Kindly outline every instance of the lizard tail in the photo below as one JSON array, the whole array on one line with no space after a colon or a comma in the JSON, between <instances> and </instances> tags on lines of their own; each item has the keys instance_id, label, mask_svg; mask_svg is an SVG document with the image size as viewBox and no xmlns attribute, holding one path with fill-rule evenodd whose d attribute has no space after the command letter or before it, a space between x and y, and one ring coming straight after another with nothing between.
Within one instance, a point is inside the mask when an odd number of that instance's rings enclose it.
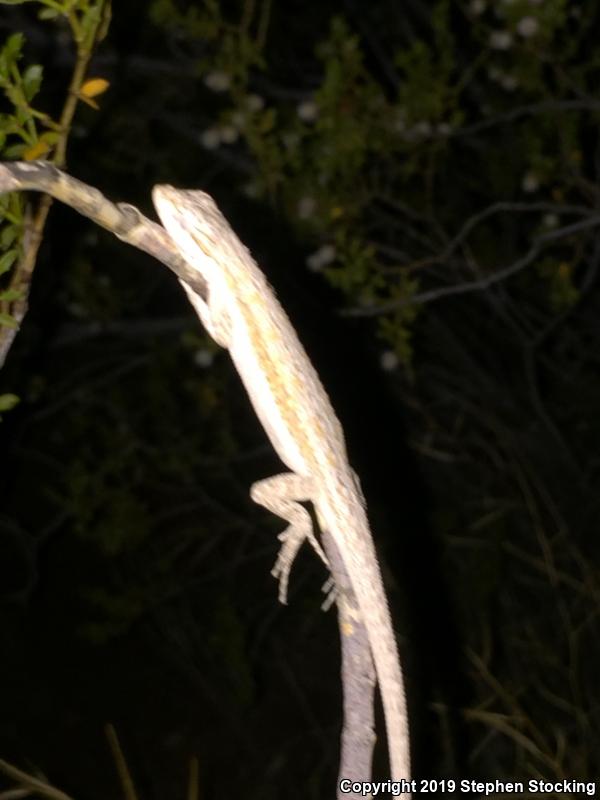
<instances>
[{"instance_id":1,"label":"lizard tail","mask_svg":"<svg viewBox=\"0 0 600 800\"><path fill-rule=\"evenodd\" d=\"M345 520L346 525L330 525L329 530L338 532L334 539L343 543L340 549L354 591L357 597L362 619L366 629L381 695L385 718L390 762L391 777L393 781L411 781L411 775L408 712L402 670L383 583L363 503L356 503L352 509L352 517ZM411 800L408 791L400 796L406 800ZM334 524L335 518L329 520Z\"/></svg>"},{"instance_id":2,"label":"lizard tail","mask_svg":"<svg viewBox=\"0 0 600 800\"><path fill-rule=\"evenodd\" d=\"M356 592L361 610L367 608L371 611L368 615L363 612L384 710L392 780L397 781L409 781L411 777L408 714L404 681L398 651L391 624L387 601L384 591L381 577L377 568L378 580L365 587L359 581ZM410 794L406 793L401 796L409 800ZM378 609L374 615L373 609Z\"/></svg>"}]
</instances>

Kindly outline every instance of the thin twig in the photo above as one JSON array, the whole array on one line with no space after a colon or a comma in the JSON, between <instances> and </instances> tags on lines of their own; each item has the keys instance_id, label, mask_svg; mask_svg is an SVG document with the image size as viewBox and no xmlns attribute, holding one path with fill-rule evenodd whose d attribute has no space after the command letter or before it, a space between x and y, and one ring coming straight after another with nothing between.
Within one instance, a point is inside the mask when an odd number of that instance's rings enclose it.
<instances>
[{"instance_id":1,"label":"thin twig","mask_svg":"<svg viewBox=\"0 0 600 800\"><path fill-rule=\"evenodd\" d=\"M148 219L134 206L122 203L115 204L110 201L98 190L66 174L47 162L22 162L0 163L0 193L14 191L29 190L45 192L111 232L120 239L151 255L164 264L202 296L206 297L207 291L205 283L196 270L192 269L178 253L166 231L158 224Z\"/></svg>"},{"instance_id":2,"label":"thin twig","mask_svg":"<svg viewBox=\"0 0 600 800\"><path fill-rule=\"evenodd\" d=\"M187 800L199 800L199 765L197 756L190 757L189 769Z\"/></svg>"},{"instance_id":3,"label":"thin twig","mask_svg":"<svg viewBox=\"0 0 600 800\"><path fill-rule=\"evenodd\" d=\"M23 771L2 759L0 759L0 771L30 791L53 800L74 800L70 796L60 790L41 780Z\"/></svg>"},{"instance_id":4,"label":"thin twig","mask_svg":"<svg viewBox=\"0 0 600 800\"><path fill-rule=\"evenodd\" d=\"M341 313L345 316L360 317L378 316L407 306L422 305L439 300L444 297L454 296L488 289L493 285L503 281L519 272L536 259L542 249L542 245L550 241L566 237L574 233L590 228L600 226L600 215L594 215L578 222L540 235L534 239L532 245L525 255L508 266L483 278L456 285L442 287L420 293L375 307L346 309Z\"/></svg>"},{"instance_id":5,"label":"thin twig","mask_svg":"<svg viewBox=\"0 0 600 800\"><path fill-rule=\"evenodd\" d=\"M582 111L597 112L600 108L600 102L596 100L580 100L549 101L516 108L507 113L460 128L448 134L454 138L473 135L494 127L511 123L522 118L561 111Z\"/></svg>"},{"instance_id":6,"label":"thin twig","mask_svg":"<svg viewBox=\"0 0 600 800\"><path fill-rule=\"evenodd\" d=\"M122 750L118 738L115 728L110 722L105 725L105 732L114 760L120 780L125 800L139 800L132 777Z\"/></svg>"}]
</instances>

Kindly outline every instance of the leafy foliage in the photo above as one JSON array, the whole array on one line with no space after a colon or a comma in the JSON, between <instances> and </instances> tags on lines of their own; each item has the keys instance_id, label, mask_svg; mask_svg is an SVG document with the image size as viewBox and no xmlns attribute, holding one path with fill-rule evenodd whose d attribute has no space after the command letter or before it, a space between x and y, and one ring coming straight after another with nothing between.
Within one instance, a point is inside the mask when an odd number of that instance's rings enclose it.
<instances>
[{"instance_id":1,"label":"leafy foliage","mask_svg":"<svg viewBox=\"0 0 600 800\"><path fill-rule=\"evenodd\" d=\"M24 36L20 33L11 34L0 49L0 87L11 109L9 113L0 114L0 154L2 158L31 160L52 157L59 166L63 163L67 139L77 97L98 109L92 98L106 90L108 82L99 78L90 80L82 85L84 71L94 43L103 39L108 24L110 7L108 0L36 0L40 20L55 20L61 16L67 20L76 47L78 58L60 118L56 120L32 105L40 90L43 76L43 66L33 63L22 70L19 63L23 58ZM34 218L29 220L29 245L25 252L19 248L25 231L23 198L17 193L0 197L0 343L3 362L12 340L12 332L19 328L28 306L28 297L38 244L41 239L49 204L41 202ZM11 394L2 396L6 410L14 406ZM20 5L33 0L2 0L3 5Z\"/></svg>"},{"instance_id":2,"label":"leafy foliage","mask_svg":"<svg viewBox=\"0 0 600 800\"><path fill-rule=\"evenodd\" d=\"M32 64L21 71L19 67L24 44L23 34L14 34L8 38L0 52L0 87L8 100L14 108L13 113L0 115L0 145L4 157L8 159L17 159L22 158L30 160L41 157L59 140L58 125L47 115L34 108L31 104L40 90L43 74L42 65ZM39 133L39 124L50 129Z\"/></svg>"}]
</instances>

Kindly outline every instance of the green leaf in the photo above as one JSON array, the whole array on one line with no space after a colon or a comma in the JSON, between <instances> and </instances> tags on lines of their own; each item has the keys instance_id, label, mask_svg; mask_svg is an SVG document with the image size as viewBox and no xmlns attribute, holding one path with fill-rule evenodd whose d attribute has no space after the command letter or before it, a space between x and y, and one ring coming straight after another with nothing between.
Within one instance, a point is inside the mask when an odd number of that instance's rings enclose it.
<instances>
[{"instance_id":1,"label":"green leaf","mask_svg":"<svg viewBox=\"0 0 600 800\"><path fill-rule=\"evenodd\" d=\"M20 402L20 398L16 395L9 393L4 394L0 395L0 412L7 411L13 408Z\"/></svg>"},{"instance_id":2,"label":"green leaf","mask_svg":"<svg viewBox=\"0 0 600 800\"><path fill-rule=\"evenodd\" d=\"M21 299L23 296L23 289L7 289L0 292L0 301L11 302L15 300Z\"/></svg>"},{"instance_id":3,"label":"green leaf","mask_svg":"<svg viewBox=\"0 0 600 800\"><path fill-rule=\"evenodd\" d=\"M38 16L39 20L44 20L53 19L59 16L59 11L55 9L51 8L46 8L39 11Z\"/></svg>"},{"instance_id":4,"label":"green leaf","mask_svg":"<svg viewBox=\"0 0 600 800\"><path fill-rule=\"evenodd\" d=\"M9 37L6 41L4 45L0 50L0 78L2 78L1 85L5 88L10 79L10 71L13 66L20 56L24 38L22 34L18 33Z\"/></svg>"},{"instance_id":5,"label":"green leaf","mask_svg":"<svg viewBox=\"0 0 600 800\"><path fill-rule=\"evenodd\" d=\"M61 135L57 132L53 131L48 131L43 133L40 137L39 136L40 140L51 146L56 144L59 140Z\"/></svg>"},{"instance_id":6,"label":"green leaf","mask_svg":"<svg viewBox=\"0 0 600 800\"><path fill-rule=\"evenodd\" d=\"M17 159L21 158L23 154L28 147L29 146L25 143L21 144L16 144L11 146L7 148L3 151L3 157L8 160Z\"/></svg>"},{"instance_id":7,"label":"green leaf","mask_svg":"<svg viewBox=\"0 0 600 800\"><path fill-rule=\"evenodd\" d=\"M7 39L2 52L12 61L16 60L20 57L24 42L24 35L20 33L13 34ZM6 0L0 0L0 2L6 2Z\"/></svg>"},{"instance_id":8,"label":"green leaf","mask_svg":"<svg viewBox=\"0 0 600 800\"><path fill-rule=\"evenodd\" d=\"M0 312L0 326L8 327L9 328L14 329L18 328L18 324L16 320L10 315L6 313Z\"/></svg>"},{"instance_id":9,"label":"green leaf","mask_svg":"<svg viewBox=\"0 0 600 800\"><path fill-rule=\"evenodd\" d=\"M21 90L15 88L14 90L10 89L6 91L7 96L15 107L14 115L17 122L23 129L27 126L31 119L31 114L29 108L25 105L23 105L23 100ZM26 138L24 134L22 138Z\"/></svg>"},{"instance_id":10,"label":"green leaf","mask_svg":"<svg viewBox=\"0 0 600 800\"><path fill-rule=\"evenodd\" d=\"M1 275L9 271L13 264L16 260L18 256L18 251L14 249L4 254L0 257L0 275Z\"/></svg>"},{"instance_id":11,"label":"green leaf","mask_svg":"<svg viewBox=\"0 0 600 800\"><path fill-rule=\"evenodd\" d=\"M0 228L0 249L6 251L15 241L19 232L18 226L11 224L6 224ZM10 268L10 264L7 269L2 270L1 263L1 258L4 258L5 253L0 259L0 274ZM0 207L0 218L5 208L7 207ZM11 263L14 262L14 256Z\"/></svg>"},{"instance_id":12,"label":"green leaf","mask_svg":"<svg viewBox=\"0 0 600 800\"><path fill-rule=\"evenodd\" d=\"M34 64L27 67L22 78L24 94L28 102L30 102L39 90L42 81L43 73L43 69L41 65Z\"/></svg>"}]
</instances>

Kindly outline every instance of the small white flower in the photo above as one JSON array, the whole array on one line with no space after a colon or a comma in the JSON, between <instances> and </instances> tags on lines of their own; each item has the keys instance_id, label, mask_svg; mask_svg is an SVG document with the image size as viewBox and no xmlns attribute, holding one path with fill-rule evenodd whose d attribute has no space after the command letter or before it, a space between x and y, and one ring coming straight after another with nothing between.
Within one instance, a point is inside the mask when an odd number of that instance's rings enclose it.
<instances>
[{"instance_id":1,"label":"small white flower","mask_svg":"<svg viewBox=\"0 0 600 800\"><path fill-rule=\"evenodd\" d=\"M206 368L211 366L214 360L214 353L209 350L204 348L200 348L195 351L193 355L193 361L195 365L199 367Z\"/></svg>"},{"instance_id":2,"label":"small white flower","mask_svg":"<svg viewBox=\"0 0 600 800\"><path fill-rule=\"evenodd\" d=\"M299 201L297 207L297 214L300 219L306 219L310 218L314 214L316 206L316 202L313 196L303 196Z\"/></svg>"},{"instance_id":3,"label":"small white flower","mask_svg":"<svg viewBox=\"0 0 600 800\"><path fill-rule=\"evenodd\" d=\"M518 32L522 37L527 38L535 35L539 29L539 24L537 19L531 16L527 16L520 19L516 26Z\"/></svg>"},{"instance_id":4,"label":"small white flower","mask_svg":"<svg viewBox=\"0 0 600 800\"><path fill-rule=\"evenodd\" d=\"M239 129L243 129L245 125L246 119L246 114L240 111L234 111L230 117L230 121L232 125Z\"/></svg>"},{"instance_id":5,"label":"small white flower","mask_svg":"<svg viewBox=\"0 0 600 800\"><path fill-rule=\"evenodd\" d=\"M358 298L358 305L363 308L371 308L375 306L375 299L372 295L368 294L361 294Z\"/></svg>"},{"instance_id":6,"label":"small white flower","mask_svg":"<svg viewBox=\"0 0 600 800\"><path fill-rule=\"evenodd\" d=\"M406 126L406 110L401 107L396 110L392 122L391 120L392 129L399 133L405 132Z\"/></svg>"},{"instance_id":7,"label":"small white flower","mask_svg":"<svg viewBox=\"0 0 600 800\"><path fill-rule=\"evenodd\" d=\"M75 302L71 302L67 307L70 314L75 317L79 318L83 318L87 316L87 311L84 306L79 303Z\"/></svg>"},{"instance_id":8,"label":"small white flower","mask_svg":"<svg viewBox=\"0 0 600 800\"><path fill-rule=\"evenodd\" d=\"M306 100L300 103L299 103L296 110L299 118L305 122L314 122L318 116L318 105L312 100Z\"/></svg>"},{"instance_id":9,"label":"small white flower","mask_svg":"<svg viewBox=\"0 0 600 800\"><path fill-rule=\"evenodd\" d=\"M414 142L420 138L418 132L415 127L411 127L402 133L402 137L405 141L410 142Z\"/></svg>"},{"instance_id":10,"label":"small white flower","mask_svg":"<svg viewBox=\"0 0 600 800\"><path fill-rule=\"evenodd\" d=\"M431 135L432 131L432 127L429 121L424 120L414 124L413 131L420 137L426 138Z\"/></svg>"},{"instance_id":11,"label":"small white flower","mask_svg":"<svg viewBox=\"0 0 600 800\"><path fill-rule=\"evenodd\" d=\"M318 257L318 253L314 253L307 257L306 261L306 265L308 269L312 272L318 272L322 270L323 265Z\"/></svg>"},{"instance_id":12,"label":"small white flower","mask_svg":"<svg viewBox=\"0 0 600 800\"><path fill-rule=\"evenodd\" d=\"M324 267L333 262L336 257L336 250L334 246L330 244L325 244L313 253L306 259L306 263L309 270L316 272L320 271Z\"/></svg>"},{"instance_id":13,"label":"small white flower","mask_svg":"<svg viewBox=\"0 0 600 800\"><path fill-rule=\"evenodd\" d=\"M443 136L447 136L451 134L453 129L451 125L446 122L441 122L437 127L437 133Z\"/></svg>"},{"instance_id":14,"label":"small white flower","mask_svg":"<svg viewBox=\"0 0 600 800\"><path fill-rule=\"evenodd\" d=\"M512 44L512 36L510 32L503 30L496 30L491 33L489 40L489 44L492 49L501 50L506 50L510 48Z\"/></svg>"},{"instance_id":15,"label":"small white flower","mask_svg":"<svg viewBox=\"0 0 600 800\"><path fill-rule=\"evenodd\" d=\"M320 248L321 258L322 264L326 265L333 262L337 255L335 246L331 244L326 244Z\"/></svg>"},{"instance_id":16,"label":"small white flower","mask_svg":"<svg viewBox=\"0 0 600 800\"><path fill-rule=\"evenodd\" d=\"M206 87L215 92L224 92L231 86L231 79L229 75L222 71L216 70L208 73L204 78L204 83Z\"/></svg>"},{"instance_id":17,"label":"small white flower","mask_svg":"<svg viewBox=\"0 0 600 800\"><path fill-rule=\"evenodd\" d=\"M543 218L543 225L548 228L554 228L558 226L559 222L559 218L557 214L553 213L546 213Z\"/></svg>"},{"instance_id":18,"label":"small white flower","mask_svg":"<svg viewBox=\"0 0 600 800\"><path fill-rule=\"evenodd\" d=\"M227 144L232 144L237 140L239 136L239 132L237 128L232 125L224 125L219 128L219 134L221 141Z\"/></svg>"},{"instance_id":19,"label":"small white flower","mask_svg":"<svg viewBox=\"0 0 600 800\"><path fill-rule=\"evenodd\" d=\"M484 0L472 0L472 1L469 7L470 12L474 15L478 16L482 14L485 10L486 5Z\"/></svg>"},{"instance_id":20,"label":"small white flower","mask_svg":"<svg viewBox=\"0 0 600 800\"><path fill-rule=\"evenodd\" d=\"M522 182L522 189L524 192L531 193L535 192L539 187L539 179L537 175L532 171L528 171L524 176Z\"/></svg>"},{"instance_id":21,"label":"small white flower","mask_svg":"<svg viewBox=\"0 0 600 800\"><path fill-rule=\"evenodd\" d=\"M201 144L208 150L212 150L218 148L221 142L221 138L219 130L214 127L213 128L209 128L202 132L200 139Z\"/></svg>"},{"instance_id":22,"label":"small white flower","mask_svg":"<svg viewBox=\"0 0 600 800\"><path fill-rule=\"evenodd\" d=\"M246 97L245 101L247 109L252 112L257 112L263 109L265 104L264 99L260 96L256 94L251 94Z\"/></svg>"},{"instance_id":23,"label":"small white flower","mask_svg":"<svg viewBox=\"0 0 600 800\"><path fill-rule=\"evenodd\" d=\"M294 150L298 145L300 141L299 135L296 132L290 131L282 134L282 141L284 145L288 151Z\"/></svg>"},{"instance_id":24,"label":"small white flower","mask_svg":"<svg viewBox=\"0 0 600 800\"><path fill-rule=\"evenodd\" d=\"M393 350L387 350L382 352L380 356L380 365L383 370L387 372L391 372L398 368L399 360L396 354Z\"/></svg>"},{"instance_id":25,"label":"small white flower","mask_svg":"<svg viewBox=\"0 0 600 800\"><path fill-rule=\"evenodd\" d=\"M404 131L402 138L409 142L413 142L427 138L432 134L433 129L431 125L428 121L424 120L417 123L410 128Z\"/></svg>"},{"instance_id":26,"label":"small white flower","mask_svg":"<svg viewBox=\"0 0 600 800\"><path fill-rule=\"evenodd\" d=\"M256 183L250 182L242 186L242 191L244 195L250 198L255 198L259 197L260 192L259 187Z\"/></svg>"},{"instance_id":27,"label":"small white flower","mask_svg":"<svg viewBox=\"0 0 600 800\"><path fill-rule=\"evenodd\" d=\"M504 74L500 80L500 84L504 89L508 91L512 91L516 89L518 85L518 81L516 77L508 74Z\"/></svg>"}]
</instances>

